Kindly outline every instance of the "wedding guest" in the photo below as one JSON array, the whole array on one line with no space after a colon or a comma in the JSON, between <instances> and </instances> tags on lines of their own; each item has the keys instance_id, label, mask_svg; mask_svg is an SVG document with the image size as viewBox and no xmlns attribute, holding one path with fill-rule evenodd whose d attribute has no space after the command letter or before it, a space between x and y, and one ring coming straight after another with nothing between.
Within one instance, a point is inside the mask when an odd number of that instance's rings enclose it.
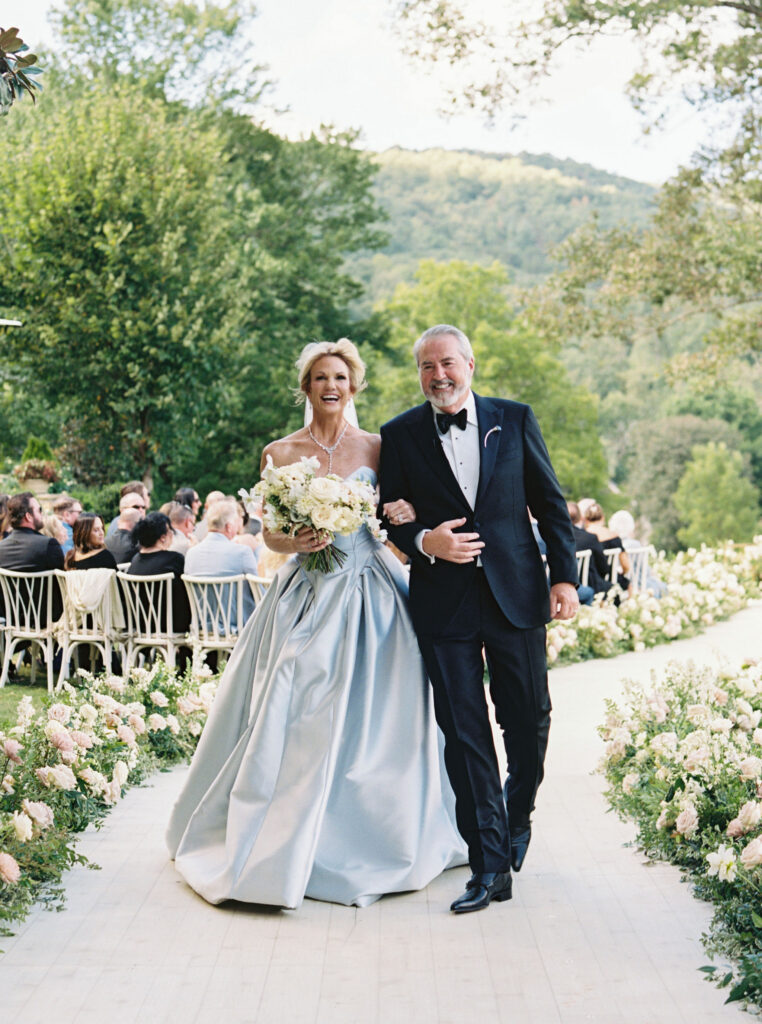
<instances>
[{"instance_id":1,"label":"wedding guest","mask_svg":"<svg viewBox=\"0 0 762 1024\"><path fill-rule=\"evenodd\" d=\"M64 558L61 546L55 539L44 536L40 532L43 526L42 512L37 498L30 492L23 492L8 499L7 512L12 532L0 542L0 567L17 572L32 573L63 568ZM52 621L58 620L62 612L60 589L55 579L52 591Z\"/></svg>"},{"instance_id":2,"label":"wedding guest","mask_svg":"<svg viewBox=\"0 0 762 1024\"><path fill-rule=\"evenodd\" d=\"M192 576L232 576L242 574L257 575L257 564L253 553L248 547L235 543L241 523L241 513L234 499L221 501L212 505L207 515L208 527L207 537L188 552L185 562L186 574ZM248 585L244 590L244 623L254 610L254 600ZM234 630L238 627L237 621L231 621Z\"/></svg>"},{"instance_id":3,"label":"wedding guest","mask_svg":"<svg viewBox=\"0 0 762 1024\"><path fill-rule=\"evenodd\" d=\"M53 513L61 520L66 536L65 544L62 544L62 549L65 555L73 549L73 527L83 510L81 503L67 496L62 496L55 501L53 505Z\"/></svg>"},{"instance_id":4,"label":"wedding guest","mask_svg":"<svg viewBox=\"0 0 762 1024\"><path fill-rule=\"evenodd\" d=\"M618 510L609 518L609 527L616 534L620 536L625 550L631 552L635 549L644 547L634 536L635 530L635 522L631 513L626 510ZM651 591L658 598L665 596L668 591L667 585L647 568L645 579L645 589ZM631 554L628 556L632 562L631 579L634 583L638 568L637 559L644 557L643 554Z\"/></svg>"},{"instance_id":5,"label":"wedding guest","mask_svg":"<svg viewBox=\"0 0 762 1024\"><path fill-rule=\"evenodd\" d=\"M218 501L223 500L225 496L223 492L218 490L214 490L208 493L204 505L204 512L202 518L197 524L194 531L194 535L197 542L203 540L207 533L208 527L206 521L206 516L210 507Z\"/></svg>"},{"instance_id":6,"label":"wedding guest","mask_svg":"<svg viewBox=\"0 0 762 1024\"><path fill-rule=\"evenodd\" d=\"M173 500L178 503L187 506L193 513L195 519L201 506L201 501L195 489L188 487L181 487L176 492Z\"/></svg>"},{"instance_id":7,"label":"wedding guest","mask_svg":"<svg viewBox=\"0 0 762 1024\"><path fill-rule=\"evenodd\" d=\"M576 551L591 550L591 555L588 570L588 584L591 594L584 593L581 585L578 592L581 603L590 604L595 593L605 593L612 587L607 577L609 569L607 560L601 543L595 534L587 532L582 526L582 515L578 504L574 502L568 502L567 507L572 525Z\"/></svg>"},{"instance_id":8,"label":"wedding guest","mask_svg":"<svg viewBox=\"0 0 762 1024\"><path fill-rule=\"evenodd\" d=\"M116 529L106 537L105 546L112 552L118 566L130 562L139 549L133 538L132 532L139 521L144 517L145 513L142 507L136 507L132 501L138 496L133 494L121 499L125 504L121 507Z\"/></svg>"},{"instance_id":9,"label":"wedding guest","mask_svg":"<svg viewBox=\"0 0 762 1024\"><path fill-rule=\"evenodd\" d=\"M67 535L62 522L55 514L43 514L43 526L41 532L43 536L51 537L60 543L63 551L63 546L67 539Z\"/></svg>"},{"instance_id":10,"label":"wedding guest","mask_svg":"<svg viewBox=\"0 0 762 1024\"><path fill-rule=\"evenodd\" d=\"M624 550L622 539L606 525L603 509L597 502L593 502L583 514L585 527L588 532L596 535L603 546L604 550L619 549L618 559L619 569L617 576L617 581L624 591L629 587L628 575L631 570L630 560Z\"/></svg>"},{"instance_id":11,"label":"wedding guest","mask_svg":"<svg viewBox=\"0 0 762 1024\"><path fill-rule=\"evenodd\" d=\"M74 524L73 533L73 548L66 555L64 561L64 568L68 570L80 570L100 568L116 569L117 565L114 555L105 545L105 532L102 519L95 513L82 513Z\"/></svg>"},{"instance_id":12,"label":"wedding guest","mask_svg":"<svg viewBox=\"0 0 762 1024\"><path fill-rule=\"evenodd\" d=\"M173 501L167 514L172 525L174 537L170 550L186 555L191 547L196 543L194 536L195 518L193 511L186 505Z\"/></svg>"},{"instance_id":13,"label":"wedding guest","mask_svg":"<svg viewBox=\"0 0 762 1024\"><path fill-rule=\"evenodd\" d=\"M171 594L173 621L173 628L176 633L186 633L190 624L190 608L185 587L181 578L185 568L185 559L179 552L169 550L174 536L169 518L161 512L148 513L133 529L133 538L140 548L131 561L128 571L130 575L148 576L169 573L174 575Z\"/></svg>"},{"instance_id":14,"label":"wedding guest","mask_svg":"<svg viewBox=\"0 0 762 1024\"><path fill-rule=\"evenodd\" d=\"M127 495L136 495L138 498L133 498L129 506L124 507L134 507L141 511L145 514L150 509L150 498L149 493L145 485L140 481L133 480L124 485L120 491L120 512L123 507L122 501ZM107 538L117 529L118 515L110 523L107 533Z\"/></svg>"}]
</instances>

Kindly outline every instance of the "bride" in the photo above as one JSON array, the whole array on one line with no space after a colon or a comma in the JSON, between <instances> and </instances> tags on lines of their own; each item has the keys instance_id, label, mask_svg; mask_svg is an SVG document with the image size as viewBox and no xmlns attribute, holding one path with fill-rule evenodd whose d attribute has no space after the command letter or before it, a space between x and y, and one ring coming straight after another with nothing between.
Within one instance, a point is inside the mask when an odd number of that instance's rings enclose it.
<instances>
[{"instance_id":1,"label":"bride","mask_svg":"<svg viewBox=\"0 0 762 1024\"><path fill-rule=\"evenodd\" d=\"M364 907L386 893L421 889L447 867L465 863L465 851L454 824L454 800L443 766L429 687L406 605L407 580L398 560L364 528L334 541L347 555L341 568L329 574L304 571L305 556L327 545L327 538L303 526L294 537L265 532L267 547L297 556L283 566L242 633L222 677L213 708L170 821L167 840L178 870L192 888L212 904L229 899L296 909L305 897ZM316 455L324 472L376 481L381 439L347 423L344 413L354 394L364 387L364 365L350 340L306 345L297 364L300 389L315 410L310 425L266 446L261 463L270 455L277 467ZM413 509L402 500L384 508L397 521L414 518Z\"/></svg>"}]
</instances>

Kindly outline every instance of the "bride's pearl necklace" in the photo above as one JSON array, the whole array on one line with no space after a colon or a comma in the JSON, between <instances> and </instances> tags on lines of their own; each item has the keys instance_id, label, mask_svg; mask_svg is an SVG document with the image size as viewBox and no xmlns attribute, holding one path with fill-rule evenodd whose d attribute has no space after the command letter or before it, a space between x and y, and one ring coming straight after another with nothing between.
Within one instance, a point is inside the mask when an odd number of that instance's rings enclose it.
<instances>
[{"instance_id":1,"label":"bride's pearl necklace","mask_svg":"<svg viewBox=\"0 0 762 1024\"><path fill-rule=\"evenodd\" d=\"M350 424L346 421L344 427L333 446L327 446L318 441L314 435L309 424L307 427L309 435L314 444L324 451L328 456L328 462L327 473L331 475L332 469L332 464L333 454L339 446Z\"/></svg>"}]
</instances>

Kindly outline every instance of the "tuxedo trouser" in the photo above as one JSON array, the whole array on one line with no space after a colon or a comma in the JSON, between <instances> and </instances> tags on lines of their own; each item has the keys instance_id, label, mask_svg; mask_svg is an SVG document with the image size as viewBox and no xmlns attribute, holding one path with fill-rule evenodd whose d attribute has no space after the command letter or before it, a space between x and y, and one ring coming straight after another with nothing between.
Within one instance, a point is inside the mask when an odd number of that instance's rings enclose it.
<instances>
[{"instance_id":1,"label":"tuxedo trouser","mask_svg":"<svg viewBox=\"0 0 762 1024\"><path fill-rule=\"evenodd\" d=\"M527 824L543 774L549 732L551 705L547 681L545 626L517 630L504 615L493 596L483 570L479 568L456 617L443 634L419 634L419 643L433 689L435 714L445 739L445 764L456 798L456 821L460 833L468 846L470 866L476 872L500 872L510 869L510 828ZM503 789L489 716L484 683L484 655L490 678L489 690L506 749L509 776Z\"/></svg>"}]
</instances>

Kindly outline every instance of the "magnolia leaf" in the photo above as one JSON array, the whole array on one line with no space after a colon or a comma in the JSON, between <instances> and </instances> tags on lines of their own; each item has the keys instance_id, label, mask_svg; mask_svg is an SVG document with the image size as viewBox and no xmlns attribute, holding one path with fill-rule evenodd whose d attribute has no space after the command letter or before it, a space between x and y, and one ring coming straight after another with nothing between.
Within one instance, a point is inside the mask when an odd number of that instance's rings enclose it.
<instances>
[{"instance_id":1,"label":"magnolia leaf","mask_svg":"<svg viewBox=\"0 0 762 1024\"><path fill-rule=\"evenodd\" d=\"M14 40L21 42L18 38L18 28L14 27L0 32L0 49L4 50L7 52L12 52L7 48L13 44Z\"/></svg>"},{"instance_id":2,"label":"magnolia leaf","mask_svg":"<svg viewBox=\"0 0 762 1024\"><path fill-rule=\"evenodd\" d=\"M743 998L749 990L750 986L748 979L744 979L732 988L725 1002L726 1004L732 1002L737 1001Z\"/></svg>"},{"instance_id":3,"label":"magnolia leaf","mask_svg":"<svg viewBox=\"0 0 762 1024\"><path fill-rule=\"evenodd\" d=\"M751 916L753 924L757 928L762 929L762 916L761 916L752 910Z\"/></svg>"}]
</instances>

